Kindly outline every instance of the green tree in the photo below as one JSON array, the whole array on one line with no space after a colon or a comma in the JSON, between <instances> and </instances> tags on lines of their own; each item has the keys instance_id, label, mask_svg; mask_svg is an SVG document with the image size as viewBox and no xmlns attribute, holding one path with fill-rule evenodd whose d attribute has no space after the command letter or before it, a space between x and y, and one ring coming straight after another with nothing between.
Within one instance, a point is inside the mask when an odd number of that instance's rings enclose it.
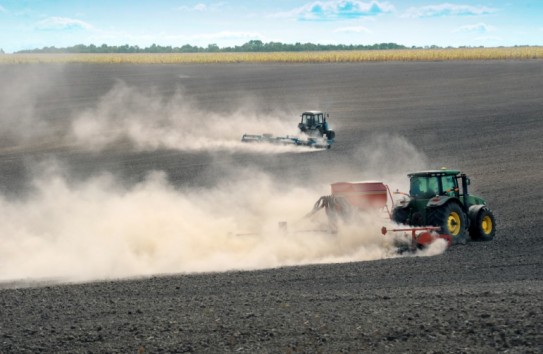
<instances>
[{"instance_id":1,"label":"green tree","mask_svg":"<svg viewBox=\"0 0 543 354\"><path fill-rule=\"evenodd\" d=\"M220 49L217 44L209 44L206 50L208 51L206 52L219 52L220 50Z\"/></svg>"},{"instance_id":2,"label":"green tree","mask_svg":"<svg viewBox=\"0 0 543 354\"><path fill-rule=\"evenodd\" d=\"M24 50L16 53L185 53L208 52L268 52L291 51L299 52L304 51L329 51L336 50L340 51L357 50L384 50L405 49L408 47L394 43L384 43L368 45L323 44L305 43L297 42L293 44L274 42L265 43L260 40L251 40L239 46L221 48L216 44L210 44L206 47L193 46L189 44L182 45L181 47L161 46L153 43L150 47L142 48L126 44L119 46L111 46L104 44L97 46L93 44L88 45L80 44L64 48L48 47L44 47L40 49ZM424 48L439 48L436 46L427 46Z\"/></svg>"}]
</instances>

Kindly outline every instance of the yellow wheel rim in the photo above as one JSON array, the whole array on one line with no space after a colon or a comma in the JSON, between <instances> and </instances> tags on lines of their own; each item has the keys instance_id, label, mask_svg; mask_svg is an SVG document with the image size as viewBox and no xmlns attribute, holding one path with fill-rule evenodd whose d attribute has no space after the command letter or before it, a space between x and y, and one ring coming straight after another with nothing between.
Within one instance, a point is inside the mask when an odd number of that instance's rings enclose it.
<instances>
[{"instance_id":1,"label":"yellow wheel rim","mask_svg":"<svg viewBox=\"0 0 543 354\"><path fill-rule=\"evenodd\" d=\"M448 218L447 225L448 225L448 229L450 233L452 236L456 236L460 233L461 227L461 221L460 216L459 214L455 212L451 212Z\"/></svg>"},{"instance_id":2,"label":"yellow wheel rim","mask_svg":"<svg viewBox=\"0 0 543 354\"><path fill-rule=\"evenodd\" d=\"M485 215L482 219L481 226L482 229L485 234L489 234L492 232L493 226L492 220L490 216L489 215Z\"/></svg>"}]
</instances>

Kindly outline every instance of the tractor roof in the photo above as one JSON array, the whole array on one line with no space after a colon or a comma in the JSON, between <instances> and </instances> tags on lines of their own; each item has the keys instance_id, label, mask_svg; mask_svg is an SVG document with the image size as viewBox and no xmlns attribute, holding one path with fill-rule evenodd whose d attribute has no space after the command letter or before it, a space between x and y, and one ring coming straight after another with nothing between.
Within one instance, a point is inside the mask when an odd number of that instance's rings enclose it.
<instances>
[{"instance_id":1,"label":"tractor roof","mask_svg":"<svg viewBox=\"0 0 543 354\"><path fill-rule=\"evenodd\" d=\"M457 170L453 170L443 169L441 170L432 170L422 171L410 173L407 175L410 177L416 176L417 177L423 177L444 176L456 176L460 174L461 172Z\"/></svg>"},{"instance_id":2,"label":"tractor roof","mask_svg":"<svg viewBox=\"0 0 543 354\"><path fill-rule=\"evenodd\" d=\"M317 114L321 114L324 112L320 111L306 111L301 114L311 114L315 115Z\"/></svg>"}]
</instances>

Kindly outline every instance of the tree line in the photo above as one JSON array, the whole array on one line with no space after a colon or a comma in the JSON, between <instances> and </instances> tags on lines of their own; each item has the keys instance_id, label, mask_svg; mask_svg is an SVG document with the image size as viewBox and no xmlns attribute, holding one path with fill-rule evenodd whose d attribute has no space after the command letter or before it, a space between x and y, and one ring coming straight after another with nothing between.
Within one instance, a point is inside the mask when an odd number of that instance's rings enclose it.
<instances>
[{"instance_id":1,"label":"tree line","mask_svg":"<svg viewBox=\"0 0 543 354\"><path fill-rule=\"evenodd\" d=\"M296 43L292 44L277 42L271 42L265 43L259 40L250 40L242 45L230 47L220 47L216 44L210 44L206 47L193 46L188 44L183 45L179 47L171 46L164 46L153 44L148 47L140 47L136 45L130 45L112 46L104 44L97 46L93 44L88 45L80 44L68 47L58 48L54 46L44 47L40 49L22 50L15 53L186 53L241 52L291 52L314 51L338 51L361 50L387 50L415 48L430 48L428 47L408 47L394 43L383 43L368 45L322 44L306 43Z\"/></svg>"}]
</instances>

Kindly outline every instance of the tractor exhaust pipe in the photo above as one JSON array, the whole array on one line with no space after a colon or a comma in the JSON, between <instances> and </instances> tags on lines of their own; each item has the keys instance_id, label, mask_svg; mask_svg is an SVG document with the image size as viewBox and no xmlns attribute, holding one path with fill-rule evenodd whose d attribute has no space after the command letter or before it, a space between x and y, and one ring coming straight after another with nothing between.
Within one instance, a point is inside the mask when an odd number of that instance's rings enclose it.
<instances>
[{"instance_id":1,"label":"tractor exhaust pipe","mask_svg":"<svg viewBox=\"0 0 543 354\"><path fill-rule=\"evenodd\" d=\"M470 206L468 202L469 192L468 190L469 180L466 174L461 174L462 187L464 198L464 204L467 210Z\"/></svg>"}]
</instances>

